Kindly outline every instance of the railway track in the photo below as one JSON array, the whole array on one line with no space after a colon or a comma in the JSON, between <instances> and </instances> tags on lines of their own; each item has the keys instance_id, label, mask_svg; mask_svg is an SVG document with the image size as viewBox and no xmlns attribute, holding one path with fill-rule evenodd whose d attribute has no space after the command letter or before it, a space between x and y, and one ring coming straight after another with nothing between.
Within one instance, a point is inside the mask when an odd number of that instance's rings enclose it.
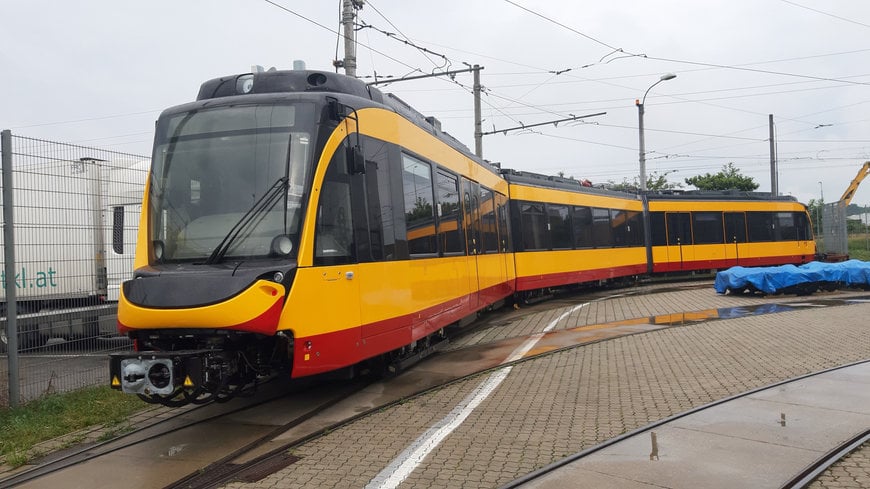
<instances>
[{"instance_id":1,"label":"railway track","mask_svg":"<svg viewBox=\"0 0 870 489\"><path fill-rule=\"evenodd\" d=\"M719 407L733 401L744 399L759 393L770 392L785 386L856 366L870 364L870 359L816 372L779 382L722 399L682 412L612 438L605 442L578 452L499 487L499 489L515 489L523 487L538 487L537 483L552 474L627 440L649 434L653 445L649 460L658 459L658 447L654 430L675 421ZM840 444L807 466L781 485L781 489L800 489L806 487L827 469L870 440L870 429L864 429ZM782 425L785 426L785 415L783 415Z\"/></svg>"},{"instance_id":2,"label":"railway track","mask_svg":"<svg viewBox=\"0 0 870 489\"><path fill-rule=\"evenodd\" d=\"M840 461L859 448L870 439L870 429L867 429L842 443L808 466L794 477L781 486L782 489L800 489L808 486L827 470Z\"/></svg>"},{"instance_id":3,"label":"railway track","mask_svg":"<svg viewBox=\"0 0 870 489\"><path fill-rule=\"evenodd\" d=\"M265 384L266 391L255 397L238 400L232 403L213 403L202 405L192 405L174 415L109 440L49 456L44 462L33 468L16 474L0 481L0 488L18 487L47 477L56 476L74 468L90 463L98 463L101 458L116 455L181 431L200 428L207 431L210 426L217 426L223 421L236 416L245 416L279 401L292 393L303 393L311 387L312 381L308 380L303 383L297 383L285 389L278 383ZM302 422L339 401L348 395L362 388L360 382L350 382L332 387L330 391L331 395L309 407L300 414L264 434L259 438L268 438L293 426Z\"/></svg>"}]
</instances>

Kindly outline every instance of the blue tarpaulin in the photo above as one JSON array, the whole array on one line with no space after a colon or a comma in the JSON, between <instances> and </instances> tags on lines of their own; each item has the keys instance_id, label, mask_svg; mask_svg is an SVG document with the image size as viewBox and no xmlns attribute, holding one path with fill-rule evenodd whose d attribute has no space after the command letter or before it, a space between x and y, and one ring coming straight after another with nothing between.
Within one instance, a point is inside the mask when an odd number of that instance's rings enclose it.
<instances>
[{"instance_id":1,"label":"blue tarpaulin","mask_svg":"<svg viewBox=\"0 0 870 489\"><path fill-rule=\"evenodd\" d=\"M749 268L736 266L717 273L714 286L717 293L754 291L759 291L766 294L787 293L811 293L820 288L832 289L838 287L870 287L870 263L858 260L849 260L844 262L834 263L812 262L799 266L790 265Z\"/></svg>"}]
</instances>

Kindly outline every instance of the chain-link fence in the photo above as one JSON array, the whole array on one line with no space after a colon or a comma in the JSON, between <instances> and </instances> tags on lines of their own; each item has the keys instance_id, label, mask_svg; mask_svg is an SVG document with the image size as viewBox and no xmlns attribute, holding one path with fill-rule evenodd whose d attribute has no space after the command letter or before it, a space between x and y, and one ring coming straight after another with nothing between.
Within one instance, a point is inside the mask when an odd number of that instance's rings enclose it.
<instances>
[{"instance_id":1,"label":"chain-link fence","mask_svg":"<svg viewBox=\"0 0 870 489\"><path fill-rule=\"evenodd\" d=\"M823 254L829 257L844 257L848 256L848 241L846 215L846 206L840 201L835 202L823 205L822 219L823 225Z\"/></svg>"},{"instance_id":2,"label":"chain-link fence","mask_svg":"<svg viewBox=\"0 0 870 489\"><path fill-rule=\"evenodd\" d=\"M2 291L0 301L0 405L16 405L53 392L70 390L107 382L107 356L109 352L129 349L131 345L116 330L116 303L121 282L131 275L142 195L150 161L148 157L12 135L10 131L3 131L3 220Z\"/></svg>"}]
</instances>

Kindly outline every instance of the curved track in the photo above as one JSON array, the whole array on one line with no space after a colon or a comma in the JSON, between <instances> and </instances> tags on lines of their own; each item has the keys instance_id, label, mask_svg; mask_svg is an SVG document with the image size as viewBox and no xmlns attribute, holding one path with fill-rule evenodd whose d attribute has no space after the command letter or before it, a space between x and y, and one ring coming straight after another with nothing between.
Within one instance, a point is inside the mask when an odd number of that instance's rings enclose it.
<instances>
[{"instance_id":1,"label":"curved track","mask_svg":"<svg viewBox=\"0 0 870 489\"><path fill-rule=\"evenodd\" d=\"M809 466L787 482L782 485L782 489L800 489L808 486L820 475L854 451L858 449L870 439L870 429L867 429L842 443Z\"/></svg>"},{"instance_id":2,"label":"curved track","mask_svg":"<svg viewBox=\"0 0 870 489\"><path fill-rule=\"evenodd\" d=\"M603 443L576 453L501 486L500 489L530 488L543 487L569 479L574 470L592 470L593 465L575 465L624 443L629 443L649 433L651 442L650 461L659 459L659 447L654 429L660 429L672 424L676 421L696 415L702 415L716 408L741 409L728 404L759 394L772 394L803 381L811 381L835 372L870 365L870 359L813 373L776 383L719 400L663 419L608 440ZM829 467L859 447L870 438L870 430L856 428L857 434L849 438L829 451L792 477L784 476L787 481L780 486L784 489L804 488ZM619 458L625 454L617 449L608 452L601 457ZM738 468L736 470L762 470L757 466ZM777 475L771 464L767 464L764 469ZM705 471L703 465L693 465L695 471ZM786 426L786 415L782 414L782 426ZM670 487L684 487L678 484ZM614 466L607 469L614 470Z\"/></svg>"},{"instance_id":3,"label":"curved track","mask_svg":"<svg viewBox=\"0 0 870 489\"><path fill-rule=\"evenodd\" d=\"M291 388L283 388L277 383L265 384L266 390L255 397L239 400L233 403L213 403L202 405L192 405L173 415L110 440L48 456L45 461L33 468L20 472L0 481L0 488L15 487L46 477L57 477L74 468L91 463L99 464L99 460L103 457L118 455L185 430L201 429L206 431L233 417L254 413L284 398L291 392L304 393L311 382L295 383ZM343 384L330 390L332 394L314 405L307 410L260 436L254 443L262 439L268 439L313 416L361 388L360 382Z\"/></svg>"}]
</instances>

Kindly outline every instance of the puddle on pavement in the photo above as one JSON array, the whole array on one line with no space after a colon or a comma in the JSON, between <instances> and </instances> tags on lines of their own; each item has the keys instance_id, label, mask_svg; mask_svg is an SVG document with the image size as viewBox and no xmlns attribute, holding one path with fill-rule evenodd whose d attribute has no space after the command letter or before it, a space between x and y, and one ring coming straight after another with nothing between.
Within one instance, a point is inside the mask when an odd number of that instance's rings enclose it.
<instances>
[{"instance_id":1,"label":"puddle on pavement","mask_svg":"<svg viewBox=\"0 0 870 489\"><path fill-rule=\"evenodd\" d=\"M870 296L838 299L813 299L801 302L783 303L770 303L724 308L714 308L695 311L665 314L641 318L636 318L562 329L546 333L534 347L525 354L524 358L539 355L560 349L630 334L669 327L722 319L731 319L792 311L811 308L829 307L854 303L870 302Z\"/></svg>"}]
</instances>

